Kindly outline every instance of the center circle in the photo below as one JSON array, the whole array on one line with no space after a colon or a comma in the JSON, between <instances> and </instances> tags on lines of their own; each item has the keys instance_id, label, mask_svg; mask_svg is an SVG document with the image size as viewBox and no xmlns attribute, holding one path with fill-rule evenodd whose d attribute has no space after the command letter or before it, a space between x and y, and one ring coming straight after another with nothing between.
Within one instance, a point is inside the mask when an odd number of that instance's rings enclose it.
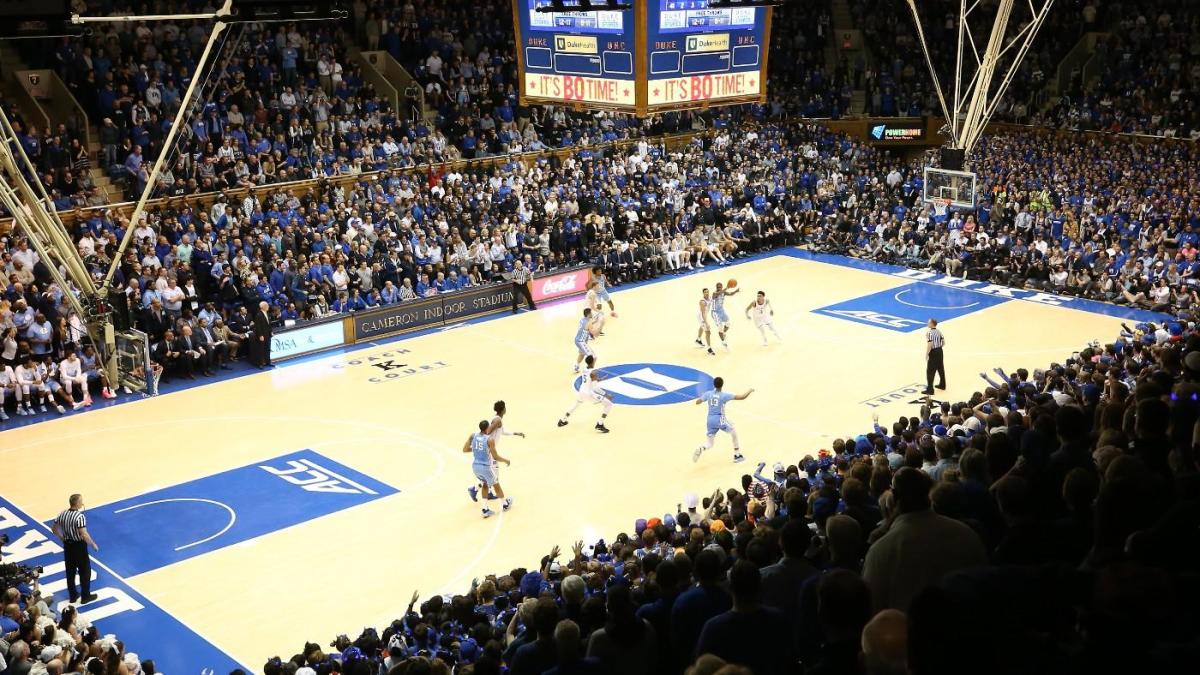
<instances>
[{"instance_id":1,"label":"center circle","mask_svg":"<svg viewBox=\"0 0 1200 675\"><path fill-rule=\"evenodd\" d=\"M599 387L612 397L613 403L624 405L670 405L694 400L713 386L713 377L699 370L685 366L659 363L628 363L602 367L597 369L601 376ZM573 385L577 391L584 381L581 376L575 378Z\"/></svg>"}]
</instances>

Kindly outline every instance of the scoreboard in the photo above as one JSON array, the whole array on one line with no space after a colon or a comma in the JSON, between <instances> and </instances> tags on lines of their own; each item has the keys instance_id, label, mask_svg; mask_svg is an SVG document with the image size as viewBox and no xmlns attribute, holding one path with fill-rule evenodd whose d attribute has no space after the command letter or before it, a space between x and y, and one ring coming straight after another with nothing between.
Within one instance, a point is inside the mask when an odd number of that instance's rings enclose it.
<instances>
[{"instance_id":1,"label":"scoreboard","mask_svg":"<svg viewBox=\"0 0 1200 675\"><path fill-rule=\"evenodd\" d=\"M647 44L649 50L648 103L650 110L673 109L695 107L699 104L765 101L766 50L771 8L755 7L709 8L709 0L648 0L657 10L649 12Z\"/></svg>"},{"instance_id":2,"label":"scoreboard","mask_svg":"<svg viewBox=\"0 0 1200 675\"><path fill-rule=\"evenodd\" d=\"M630 12L597 10L560 13L538 13L535 9L551 4L546 0L514 0L514 22L518 29L518 57L522 102L570 104L634 112L636 99L634 23Z\"/></svg>"},{"instance_id":3,"label":"scoreboard","mask_svg":"<svg viewBox=\"0 0 1200 675\"><path fill-rule=\"evenodd\" d=\"M772 9L768 7L710 7L710 0L622 0L634 8L629 11L611 11L593 8L606 6L597 0L586 10L552 13L536 12L539 7L551 5L549 0L513 0L514 22L518 30L518 60L522 103L568 104L583 108L601 108L644 115L662 111L765 101L767 57ZM566 0L565 6L579 6L577 1Z\"/></svg>"}]
</instances>

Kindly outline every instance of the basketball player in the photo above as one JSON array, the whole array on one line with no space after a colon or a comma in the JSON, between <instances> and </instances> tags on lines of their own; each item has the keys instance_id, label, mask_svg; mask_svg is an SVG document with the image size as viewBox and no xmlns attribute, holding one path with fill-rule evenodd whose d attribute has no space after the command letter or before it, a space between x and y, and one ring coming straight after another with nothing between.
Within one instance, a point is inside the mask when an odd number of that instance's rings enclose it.
<instances>
[{"instance_id":1,"label":"basketball player","mask_svg":"<svg viewBox=\"0 0 1200 675\"><path fill-rule=\"evenodd\" d=\"M719 281L712 296L711 311L714 322L717 328L719 337L725 350L729 352L729 347L726 339L726 335L730 327L730 320L724 308L724 301L727 296L731 296L737 294L741 290L736 288L729 290L725 289Z\"/></svg>"},{"instance_id":2,"label":"basketball player","mask_svg":"<svg viewBox=\"0 0 1200 675\"><path fill-rule=\"evenodd\" d=\"M566 413L558 420L557 425L562 427L567 425L570 416L583 402L591 402L602 406L602 416L593 428L603 433L611 431L605 426L605 421L613 406L612 397L604 391L599 383L601 378L599 371L595 369L595 355L588 355L585 360L585 367L583 373L583 380L579 388L576 401Z\"/></svg>"},{"instance_id":3,"label":"basketball player","mask_svg":"<svg viewBox=\"0 0 1200 675\"><path fill-rule=\"evenodd\" d=\"M25 415L21 406L22 396L22 390L17 384L17 379L15 374L11 367L6 364L0 363L0 421L9 419L4 409L6 404L6 400L10 392L15 396L17 404L16 410L18 415Z\"/></svg>"},{"instance_id":4,"label":"basketball player","mask_svg":"<svg viewBox=\"0 0 1200 675\"><path fill-rule=\"evenodd\" d=\"M594 357L594 353L588 344L595 337L593 318L592 320L593 310L589 307L585 307L579 323L574 341L578 353L574 369L575 374L579 372L580 364L586 358Z\"/></svg>"},{"instance_id":5,"label":"basketball player","mask_svg":"<svg viewBox=\"0 0 1200 675\"><path fill-rule=\"evenodd\" d=\"M79 405L91 406L92 402L87 382L88 377L83 366L83 362L79 360L78 356L74 350L68 352L67 356L59 365L59 376L68 396L74 404L74 389L79 389L82 400Z\"/></svg>"},{"instance_id":6,"label":"basketball player","mask_svg":"<svg viewBox=\"0 0 1200 675\"><path fill-rule=\"evenodd\" d=\"M53 354L43 354L43 361L38 364L39 374L44 385L50 394L50 402L60 414L65 413L65 406L69 406L76 411L83 406L82 401L76 403L65 390L60 380L58 363L53 360Z\"/></svg>"},{"instance_id":7,"label":"basketball player","mask_svg":"<svg viewBox=\"0 0 1200 675\"><path fill-rule=\"evenodd\" d=\"M494 442L498 441L498 436L516 436L521 438L525 438L524 432L510 432L503 428L503 417L506 412L506 406L505 402L501 400L496 402L493 407L495 415L491 421L487 433Z\"/></svg>"},{"instance_id":8,"label":"basketball player","mask_svg":"<svg viewBox=\"0 0 1200 675\"><path fill-rule=\"evenodd\" d=\"M778 341L783 342L773 324L773 309L769 301L765 297L765 292L758 291L755 300L746 307L746 315L748 319L752 318L762 338L762 346L768 346L766 331L768 328Z\"/></svg>"},{"instance_id":9,"label":"basketball player","mask_svg":"<svg viewBox=\"0 0 1200 675\"><path fill-rule=\"evenodd\" d=\"M725 415L725 405L732 400L740 401L745 399L755 391L751 388L739 396L722 391L724 378L716 377L713 384L714 388L704 393L694 402L698 405L707 404L707 434L705 444L697 448L693 454L693 461L697 462L702 454L713 446L717 431L724 431L730 434L733 442L734 450L733 462L738 463L744 461L744 457L740 452L738 439L735 428Z\"/></svg>"},{"instance_id":10,"label":"basketball player","mask_svg":"<svg viewBox=\"0 0 1200 675\"><path fill-rule=\"evenodd\" d=\"M596 291L596 297L598 301L602 301L608 305L609 311L608 313L615 318L617 314L609 293L607 289L607 280L606 275L602 267L596 266L593 270L593 281Z\"/></svg>"},{"instance_id":11,"label":"basketball player","mask_svg":"<svg viewBox=\"0 0 1200 675\"><path fill-rule=\"evenodd\" d=\"M468 493L473 501L478 501L481 487L484 499L489 500L499 498L504 500L502 508L506 511L511 507L512 499L505 496L498 477L498 463L503 462L506 466L510 466L510 461L500 456L496 451L495 439L488 434L489 422L483 419L479 424L479 431L471 434L464 445L463 452L472 454L474 472L481 485L468 487ZM485 504L482 510L482 517L487 518L495 513Z\"/></svg>"},{"instance_id":12,"label":"basketball player","mask_svg":"<svg viewBox=\"0 0 1200 675\"><path fill-rule=\"evenodd\" d=\"M24 402L25 406L23 411L19 406L17 410L19 415L34 415L35 412L32 405L35 400L39 403L41 412L46 412L46 400L49 396L49 388L44 384L39 371L39 366L35 364L32 355L26 355L23 361L15 370L17 386L20 390L20 397Z\"/></svg>"},{"instance_id":13,"label":"basketball player","mask_svg":"<svg viewBox=\"0 0 1200 675\"><path fill-rule=\"evenodd\" d=\"M710 313L711 303L710 292L708 288L702 289L702 297L699 303L699 309L698 314L699 326L697 336L694 343L701 347L707 347L707 353L710 355L716 355L711 346L711 331L708 319Z\"/></svg>"}]
</instances>

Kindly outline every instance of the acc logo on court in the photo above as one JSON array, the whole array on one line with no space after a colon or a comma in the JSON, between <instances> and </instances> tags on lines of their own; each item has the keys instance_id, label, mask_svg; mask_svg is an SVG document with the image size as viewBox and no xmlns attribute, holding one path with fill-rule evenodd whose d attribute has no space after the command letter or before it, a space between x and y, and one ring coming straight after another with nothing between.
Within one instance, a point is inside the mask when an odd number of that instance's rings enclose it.
<instances>
[{"instance_id":1,"label":"acc logo on court","mask_svg":"<svg viewBox=\"0 0 1200 675\"><path fill-rule=\"evenodd\" d=\"M915 320L867 310L836 310L826 309L821 311L825 313L848 319L899 330L907 330L912 327L924 325L923 321Z\"/></svg>"},{"instance_id":2,"label":"acc logo on court","mask_svg":"<svg viewBox=\"0 0 1200 675\"><path fill-rule=\"evenodd\" d=\"M684 366L654 363L634 363L599 367L603 378L599 384L612 398L614 403L626 405L667 405L690 401L711 387L714 379L704 372ZM583 379L577 376L573 386L578 389Z\"/></svg>"}]
</instances>

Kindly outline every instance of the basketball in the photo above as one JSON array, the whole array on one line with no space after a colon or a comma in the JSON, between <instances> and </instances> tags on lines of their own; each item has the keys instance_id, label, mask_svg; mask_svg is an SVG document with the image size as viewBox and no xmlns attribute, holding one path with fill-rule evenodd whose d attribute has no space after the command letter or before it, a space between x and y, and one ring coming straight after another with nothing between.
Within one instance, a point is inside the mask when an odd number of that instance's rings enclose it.
<instances>
[{"instance_id":1,"label":"basketball","mask_svg":"<svg viewBox=\"0 0 1200 675\"><path fill-rule=\"evenodd\" d=\"M736 279L734 279L730 278L727 283L725 287L731 289L736 288L737 284L737 283Z\"/></svg>"}]
</instances>

